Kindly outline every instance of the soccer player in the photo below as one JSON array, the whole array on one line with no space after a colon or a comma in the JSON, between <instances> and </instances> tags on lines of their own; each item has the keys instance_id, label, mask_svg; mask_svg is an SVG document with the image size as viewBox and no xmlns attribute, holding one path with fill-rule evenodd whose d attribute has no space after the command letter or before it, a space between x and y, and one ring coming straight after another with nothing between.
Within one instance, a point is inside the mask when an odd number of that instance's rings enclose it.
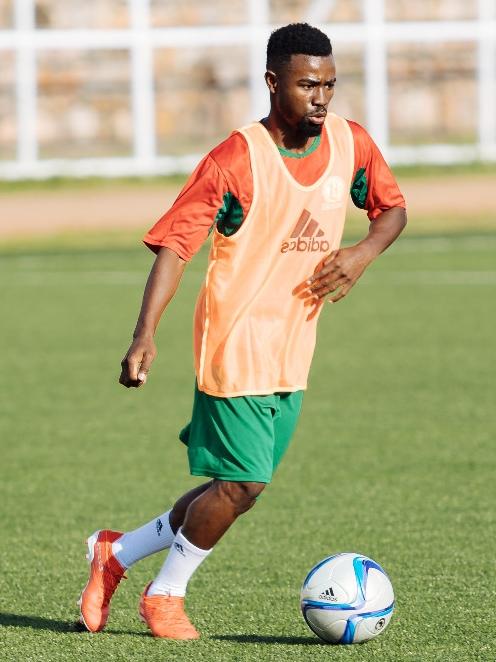
<instances>
[{"instance_id":1,"label":"soccer player","mask_svg":"<svg viewBox=\"0 0 496 662\"><path fill-rule=\"evenodd\" d=\"M210 478L181 497L171 509L131 532L100 530L88 538L90 577L80 599L81 622L92 632L102 630L107 621L110 600L126 569L146 556L167 548L169 553L156 578L143 590L139 612L154 636L176 639L196 639L199 635L183 609L188 580L240 514L249 510L270 480L288 446L297 423L315 343L317 321L325 300L336 302L346 296L370 263L395 240L406 224L405 202L390 170L365 129L328 111L337 78L329 37L307 24L290 24L273 32L268 42L266 82L270 96L270 114L265 118L235 131L201 161L170 210L153 227L143 240L157 255L145 288L142 306L131 345L122 362L120 383L129 388L145 384L156 350L153 338L161 315L175 293L185 266L211 233L212 239L208 270L197 301L194 323L194 345L196 384L191 421L179 434L187 449L191 474ZM367 236L354 246L340 248L349 190L356 206L366 209L371 222Z\"/></svg>"}]
</instances>

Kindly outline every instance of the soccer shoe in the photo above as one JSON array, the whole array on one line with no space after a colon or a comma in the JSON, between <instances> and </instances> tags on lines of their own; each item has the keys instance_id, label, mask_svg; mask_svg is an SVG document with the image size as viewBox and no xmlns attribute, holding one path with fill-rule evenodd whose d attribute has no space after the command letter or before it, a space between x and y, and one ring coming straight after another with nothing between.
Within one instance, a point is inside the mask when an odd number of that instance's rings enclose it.
<instances>
[{"instance_id":1,"label":"soccer shoe","mask_svg":"<svg viewBox=\"0 0 496 662\"><path fill-rule=\"evenodd\" d=\"M86 557L90 563L90 576L78 602L80 609L80 622L89 632L98 632L104 628L108 618L110 601L120 581L124 576L125 569L112 553L112 543L124 534L120 532L107 530L99 530L87 539L88 553Z\"/></svg>"},{"instance_id":2,"label":"soccer shoe","mask_svg":"<svg viewBox=\"0 0 496 662\"><path fill-rule=\"evenodd\" d=\"M140 600L139 611L141 620L147 624L154 637L168 638L176 640L187 640L198 639L200 635L191 623L187 615L184 610L184 597L158 595L150 596L147 595L151 582L150 582L143 592Z\"/></svg>"}]
</instances>

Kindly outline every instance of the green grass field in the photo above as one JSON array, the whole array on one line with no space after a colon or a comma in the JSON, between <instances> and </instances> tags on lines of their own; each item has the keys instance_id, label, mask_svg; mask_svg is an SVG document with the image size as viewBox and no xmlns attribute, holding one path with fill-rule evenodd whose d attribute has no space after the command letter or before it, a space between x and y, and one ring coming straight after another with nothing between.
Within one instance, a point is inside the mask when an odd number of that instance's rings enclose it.
<instances>
[{"instance_id":1,"label":"green grass field","mask_svg":"<svg viewBox=\"0 0 496 662\"><path fill-rule=\"evenodd\" d=\"M2 253L0 261L3 306L1 336L6 364L0 406L2 531L1 556L0 659L11 661L177 660L182 661L275 660L434 661L496 660L494 556L495 452L494 359L496 235L456 237L405 237L373 265L347 299L323 312L310 385L296 437L274 481L255 508L236 523L191 581L187 609L204 636L199 642L177 643L152 639L136 617L140 591L158 569L163 558L152 557L134 567L114 598L107 631L97 635L73 631L77 599L87 576L83 539L98 527L133 528L166 509L174 498L198 482L188 475L186 457L176 433L189 416L192 393L191 316L205 261L204 252L187 269L181 289L164 319L158 335L159 354L146 388L131 392L117 385L120 360L129 343L151 257L144 249L44 248ZM334 647L319 643L299 615L299 588L307 570L324 556L339 551L358 551L379 560L391 576L397 599L396 611L387 633L364 646Z\"/></svg>"}]
</instances>

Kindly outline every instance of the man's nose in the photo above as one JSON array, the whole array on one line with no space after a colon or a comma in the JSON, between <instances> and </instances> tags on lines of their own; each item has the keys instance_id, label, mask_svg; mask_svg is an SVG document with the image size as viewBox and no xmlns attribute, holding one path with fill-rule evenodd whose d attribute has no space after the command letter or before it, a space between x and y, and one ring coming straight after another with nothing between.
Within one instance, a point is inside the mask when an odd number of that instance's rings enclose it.
<instances>
[{"instance_id":1,"label":"man's nose","mask_svg":"<svg viewBox=\"0 0 496 662\"><path fill-rule=\"evenodd\" d=\"M313 105L318 106L325 106L327 102L327 99L325 93L324 88L320 86L318 86L314 88L314 92L312 100Z\"/></svg>"}]
</instances>

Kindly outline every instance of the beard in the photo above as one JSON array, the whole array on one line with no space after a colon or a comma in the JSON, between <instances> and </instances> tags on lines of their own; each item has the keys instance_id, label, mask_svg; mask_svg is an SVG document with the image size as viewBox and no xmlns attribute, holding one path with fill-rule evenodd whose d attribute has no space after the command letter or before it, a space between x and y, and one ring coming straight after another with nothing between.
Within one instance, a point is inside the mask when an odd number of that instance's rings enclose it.
<instances>
[{"instance_id":1,"label":"beard","mask_svg":"<svg viewBox=\"0 0 496 662\"><path fill-rule=\"evenodd\" d=\"M298 134L307 138L311 137L315 137L321 134L324 124L315 124L311 122L307 117L303 117L298 123L297 128Z\"/></svg>"}]
</instances>

